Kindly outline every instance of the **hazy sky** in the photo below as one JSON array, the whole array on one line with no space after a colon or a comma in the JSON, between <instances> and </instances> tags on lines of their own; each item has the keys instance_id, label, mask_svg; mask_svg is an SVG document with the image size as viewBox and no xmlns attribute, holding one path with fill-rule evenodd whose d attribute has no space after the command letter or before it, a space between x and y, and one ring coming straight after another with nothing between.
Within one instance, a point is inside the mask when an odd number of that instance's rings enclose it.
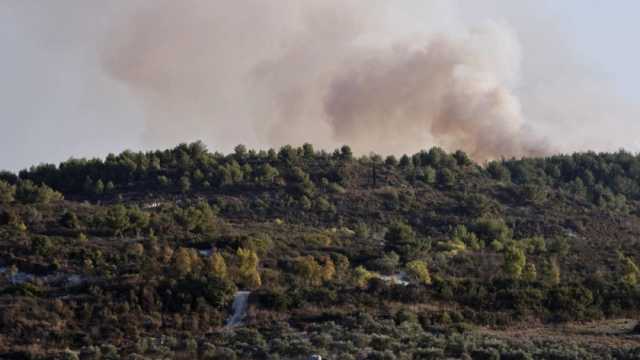
<instances>
[{"instance_id":1,"label":"hazy sky","mask_svg":"<svg viewBox=\"0 0 640 360\"><path fill-rule=\"evenodd\" d=\"M217 10L245 1L150 0L3 0L0 5L0 169L15 170L42 162L58 162L71 157L104 156L110 152L172 146L181 141L203 139L211 150L229 151L237 142L255 146L277 145L281 142L316 141L316 137L305 138L306 123L272 123L266 131L258 120L243 122L245 118L258 115L273 98L266 97L245 102L239 100L237 94L255 94L236 89L234 74L243 74L238 69L264 70L266 62L278 71L276 60L288 46L306 53L314 48L295 44L302 38L316 40L315 34L295 38L287 33L316 29L326 36L326 28L313 22L331 20L340 24L330 39L329 52L342 52L335 42L348 46L373 47L439 33L453 33L458 27L471 28L489 21L509 30L519 45L509 57L496 59L495 63L518 67L504 80L500 71L490 77L506 87L521 108L524 127L532 129L559 151L640 149L637 138L640 128L636 114L639 106L640 52L633 37L640 32L637 16L640 6L638 1L560 0L499 0L449 1L445 0L353 1L354 7L346 6L352 19L342 21L340 8L335 13L319 6L295 5L310 13L322 12L317 18L307 15L292 19L297 12L270 7L271 14L247 11L260 1L248 0L244 8L227 13L243 19L226 19L188 12L188 8ZM190 71L167 75L166 62L134 58L122 66L116 46L152 47L146 54L163 56L172 52L172 45L198 58ZM314 77L314 91L304 91L304 110L286 109L288 114L307 116L317 103L326 102L327 95ZM314 68L320 78L330 70L315 54L291 55L301 69ZM279 79L264 90L290 91L306 82L288 84ZM194 80L202 76L228 83L229 92ZM270 29L260 41L263 48L246 50L242 46L255 44L244 37L259 37L262 27ZM184 100L205 102L204 98L211 95L211 104L192 106L182 120ZM265 59L254 69L246 57L272 53L280 55ZM155 89L158 84L170 84L172 99L181 98L180 102L166 101L166 91ZM360 23L360 14L371 4L374 21ZM489 54L503 54L499 36L488 41L487 48L501 48ZM186 117L204 115L212 120L210 128ZM172 116L172 122L155 122L148 117L159 116L160 111ZM176 19L165 10L175 8L190 15ZM192 35L201 39L191 48L181 44ZM319 142L319 146L330 146L347 138L341 137ZM201 26L196 23L200 17L222 24ZM480 54L484 51L466 43L461 47ZM269 136L275 130L292 132L284 137ZM358 35L355 40L338 33L343 30ZM387 147L371 150L394 151L403 147ZM242 38L235 44L218 39ZM208 68L220 67L222 73L210 73ZM154 12L157 3L164 3L165 9ZM289 8L292 2L273 2ZM188 27L178 36L171 31ZM203 49L211 38L211 52ZM335 1L336 8L351 2ZM394 60L390 64L384 68L396 69ZM164 101L166 106L152 105ZM241 28L235 23L246 22Z\"/></svg>"}]
</instances>

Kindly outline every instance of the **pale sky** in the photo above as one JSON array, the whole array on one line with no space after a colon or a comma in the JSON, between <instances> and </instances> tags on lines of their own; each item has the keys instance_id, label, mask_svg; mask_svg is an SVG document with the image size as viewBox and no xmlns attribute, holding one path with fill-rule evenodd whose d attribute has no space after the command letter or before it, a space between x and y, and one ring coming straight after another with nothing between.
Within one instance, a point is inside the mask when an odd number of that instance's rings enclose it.
<instances>
[{"instance_id":1,"label":"pale sky","mask_svg":"<svg viewBox=\"0 0 640 360\"><path fill-rule=\"evenodd\" d=\"M515 91L520 98L526 119L535 128L556 142L561 138L556 133L566 136L571 145L561 148L572 150L615 150L623 147L637 152L640 126L635 116L640 103L640 95L636 89L640 79L640 49L634 44L640 28L637 16L640 11L640 2L629 0L606 1L596 0L475 0L471 1L423 0L405 0L383 5L389 14L387 27L370 33L393 38L449 29L450 23L461 23L470 27L487 20L508 24L520 42L522 78ZM147 0L64 0L56 1L34 0L5 0L0 3L0 145L0 169L16 170L43 162L59 162L72 157L104 157L110 152L155 148L158 144L145 141L145 112L143 100L124 84L105 73L99 56L105 51L103 39L131 14L131 8ZM245 143L251 146L268 145L255 134L246 134L234 127L233 119L220 120L227 134L208 137L195 131L188 133L192 140L203 139L212 151L230 151L235 143ZM183 0L184 7L202 0ZM575 99L566 97L568 92L577 94ZM175 142L166 142L163 147L175 146ZM594 108L585 109L587 102Z\"/></svg>"}]
</instances>

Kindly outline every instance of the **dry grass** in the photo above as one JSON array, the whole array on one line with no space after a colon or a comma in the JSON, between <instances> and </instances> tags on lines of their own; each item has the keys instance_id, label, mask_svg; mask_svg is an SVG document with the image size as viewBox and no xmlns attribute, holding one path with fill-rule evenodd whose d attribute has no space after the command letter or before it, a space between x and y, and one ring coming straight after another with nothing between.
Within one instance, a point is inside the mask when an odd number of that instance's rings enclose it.
<instances>
[{"instance_id":1,"label":"dry grass","mask_svg":"<svg viewBox=\"0 0 640 360\"><path fill-rule=\"evenodd\" d=\"M525 325L525 324L500 330L484 328L477 329L482 334L504 339L516 344L521 344L532 341L541 342L549 341L554 343L575 344L585 347L600 348L627 348L640 347L640 335L635 335L630 333L638 321L630 319L616 319L612 320L607 320L578 323L569 323L561 325L546 325L534 324L530 326Z\"/></svg>"}]
</instances>

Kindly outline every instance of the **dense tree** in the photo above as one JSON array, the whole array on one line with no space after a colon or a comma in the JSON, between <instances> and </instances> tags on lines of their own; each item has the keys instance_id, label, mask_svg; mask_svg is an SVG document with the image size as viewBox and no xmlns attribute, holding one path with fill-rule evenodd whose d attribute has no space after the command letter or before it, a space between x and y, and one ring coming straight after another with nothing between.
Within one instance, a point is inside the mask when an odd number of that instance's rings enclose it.
<instances>
[{"instance_id":1,"label":"dense tree","mask_svg":"<svg viewBox=\"0 0 640 360\"><path fill-rule=\"evenodd\" d=\"M428 166L423 169L422 176L422 180L426 183L432 185L436 183L437 179L437 174L436 170L432 167Z\"/></svg>"},{"instance_id":2,"label":"dense tree","mask_svg":"<svg viewBox=\"0 0 640 360\"><path fill-rule=\"evenodd\" d=\"M324 282L328 282L333 280L336 274L336 267L333 261L330 257L326 256L324 257L323 258L323 263L321 271L321 275L322 279Z\"/></svg>"},{"instance_id":3,"label":"dense tree","mask_svg":"<svg viewBox=\"0 0 640 360\"><path fill-rule=\"evenodd\" d=\"M74 212L70 211L66 211L62 216L60 219L60 225L70 229L78 229L80 226L80 222L77 216Z\"/></svg>"},{"instance_id":4,"label":"dense tree","mask_svg":"<svg viewBox=\"0 0 640 360\"><path fill-rule=\"evenodd\" d=\"M452 235L452 239L463 243L469 248L474 250L478 250L482 247L482 243L474 233L469 231L465 225L458 225L454 230Z\"/></svg>"},{"instance_id":5,"label":"dense tree","mask_svg":"<svg viewBox=\"0 0 640 360\"><path fill-rule=\"evenodd\" d=\"M391 252L386 252L383 256L374 260L371 265L375 271L379 271L385 273L390 273L394 272L398 268L400 261L400 257L395 251L389 251Z\"/></svg>"},{"instance_id":6,"label":"dense tree","mask_svg":"<svg viewBox=\"0 0 640 360\"><path fill-rule=\"evenodd\" d=\"M629 286L634 286L638 284L638 279L640 275L640 270L633 259L619 252L619 260L622 266L623 270L622 282Z\"/></svg>"},{"instance_id":7,"label":"dense tree","mask_svg":"<svg viewBox=\"0 0 640 360\"><path fill-rule=\"evenodd\" d=\"M398 165L398 161L396 157L393 155L388 155L385 160L385 164L389 166L396 166Z\"/></svg>"},{"instance_id":8,"label":"dense tree","mask_svg":"<svg viewBox=\"0 0 640 360\"><path fill-rule=\"evenodd\" d=\"M46 185L37 186L31 180L25 180L19 182L16 189L15 197L18 201L29 204L36 203L49 203L49 202L62 200L63 196Z\"/></svg>"},{"instance_id":9,"label":"dense tree","mask_svg":"<svg viewBox=\"0 0 640 360\"><path fill-rule=\"evenodd\" d=\"M128 211L124 205L119 204L109 208L106 213L104 219L105 224L110 230L114 236L122 236L129 227L130 225Z\"/></svg>"},{"instance_id":10,"label":"dense tree","mask_svg":"<svg viewBox=\"0 0 640 360\"><path fill-rule=\"evenodd\" d=\"M511 239L513 235L512 230L507 225L503 218L482 218L477 220L473 227L475 234L487 244L496 241L503 243Z\"/></svg>"},{"instance_id":11,"label":"dense tree","mask_svg":"<svg viewBox=\"0 0 640 360\"><path fill-rule=\"evenodd\" d=\"M417 239L414 231L411 226L403 222L396 222L389 227L385 235L386 244L386 248L391 251L394 251L404 258L408 257L411 254L415 254L417 249L420 245L420 243Z\"/></svg>"},{"instance_id":12,"label":"dense tree","mask_svg":"<svg viewBox=\"0 0 640 360\"><path fill-rule=\"evenodd\" d=\"M268 163L263 165L258 169L257 174L257 178L259 183L266 186L269 185L274 184L277 177L280 175L278 170L269 164Z\"/></svg>"},{"instance_id":13,"label":"dense tree","mask_svg":"<svg viewBox=\"0 0 640 360\"><path fill-rule=\"evenodd\" d=\"M176 274L180 277L184 277L189 274L193 272L196 265L194 261L196 254L194 255L192 249L181 247L173 254L173 267Z\"/></svg>"},{"instance_id":14,"label":"dense tree","mask_svg":"<svg viewBox=\"0 0 640 360\"><path fill-rule=\"evenodd\" d=\"M352 159L353 155L351 148L347 145L345 145L341 147L340 152L341 159L346 160L348 160L347 161Z\"/></svg>"},{"instance_id":15,"label":"dense tree","mask_svg":"<svg viewBox=\"0 0 640 360\"><path fill-rule=\"evenodd\" d=\"M105 186L102 180L100 179L98 179L95 184L93 189L93 193L96 195L101 195L103 194L105 190Z\"/></svg>"},{"instance_id":16,"label":"dense tree","mask_svg":"<svg viewBox=\"0 0 640 360\"><path fill-rule=\"evenodd\" d=\"M514 245L510 245L505 248L503 256L503 270L505 274L509 277L513 279L519 279L521 276L525 267L526 261L526 256L522 248L518 246Z\"/></svg>"},{"instance_id":17,"label":"dense tree","mask_svg":"<svg viewBox=\"0 0 640 360\"><path fill-rule=\"evenodd\" d=\"M307 159L311 159L315 156L315 152L313 147L314 146L308 143L304 143L302 149L303 147L303 156Z\"/></svg>"},{"instance_id":18,"label":"dense tree","mask_svg":"<svg viewBox=\"0 0 640 360\"><path fill-rule=\"evenodd\" d=\"M427 265L424 261L418 260L413 260L407 264L407 271L410 276L421 284L427 285L431 284L431 277Z\"/></svg>"},{"instance_id":19,"label":"dense tree","mask_svg":"<svg viewBox=\"0 0 640 360\"><path fill-rule=\"evenodd\" d=\"M315 185L311 180L309 175L302 170L302 169L298 167L294 167L291 172L289 179L290 183L289 188L290 192L294 195L300 196L306 196L308 197L313 195L315 191Z\"/></svg>"},{"instance_id":20,"label":"dense tree","mask_svg":"<svg viewBox=\"0 0 640 360\"><path fill-rule=\"evenodd\" d=\"M527 282L531 282L535 281L537 277L537 273L536 269L535 264L529 262L528 261L523 271L522 276L523 280Z\"/></svg>"},{"instance_id":21,"label":"dense tree","mask_svg":"<svg viewBox=\"0 0 640 360\"><path fill-rule=\"evenodd\" d=\"M31 250L34 254L42 256L47 256L53 249L53 243L49 237L42 235L36 235L31 240Z\"/></svg>"},{"instance_id":22,"label":"dense tree","mask_svg":"<svg viewBox=\"0 0 640 360\"><path fill-rule=\"evenodd\" d=\"M222 358L264 358L266 353L284 359L322 351L340 358L358 357L358 349L368 348L368 358L393 358L393 352L412 358L590 358L572 345L566 352L552 343L529 353L514 352L510 345L473 337L475 326L521 327L524 322L575 321L616 318L639 312L640 297L635 237L640 197L640 156L622 152L611 154L590 153L491 162L484 168L469 162L463 153L449 154L437 148L403 157L401 167L395 157L384 164L375 154L346 161L341 150L327 153L306 145L259 152L245 149L229 154L210 153L199 144L182 144L173 149L149 152L125 152L103 159L73 159L58 165L37 166L21 172L19 178L0 173L0 191L20 193L0 201L0 235L3 267L15 269L12 279L0 277L0 295L9 306L0 323L4 344L18 343L21 349L29 349L29 334L38 335L38 351L106 342L128 344L120 354L105 347L101 357L152 357L173 358L200 356L219 350ZM235 285L252 290L247 326L219 333L230 312ZM45 204L38 199L44 185L67 194L68 201ZM377 273L394 274L404 268L412 284L398 287ZM446 169L456 177L451 187L430 187ZM188 192L179 194L182 176L192 183ZM291 331L304 330L305 339L294 341ZM376 162L376 187L371 187L372 162ZM612 264L612 248L626 252ZM196 249L215 249L210 257L200 256ZM95 188L101 180L105 185L102 197ZM609 357L634 358L623 351ZM422 329L439 330L435 337ZM428 306L435 298L441 307ZM534 190L545 192L540 200Z\"/></svg>"},{"instance_id":23,"label":"dense tree","mask_svg":"<svg viewBox=\"0 0 640 360\"><path fill-rule=\"evenodd\" d=\"M556 258L553 258L546 261L544 265L543 280L546 284L553 286L560 284L561 278L560 268L558 262Z\"/></svg>"},{"instance_id":24,"label":"dense tree","mask_svg":"<svg viewBox=\"0 0 640 360\"><path fill-rule=\"evenodd\" d=\"M179 224L186 232L202 233L206 233L212 230L216 217L216 213L212 207L205 201L199 201L196 205L185 207L187 208L176 207L172 208L172 214L177 224Z\"/></svg>"},{"instance_id":25,"label":"dense tree","mask_svg":"<svg viewBox=\"0 0 640 360\"><path fill-rule=\"evenodd\" d=\"M443 168L437 172L437 183L440 187L447 188L452 187L455 181L455 176L454 172L447 168Z\"/></svg>"},{"instance_id":26,"label":"dense tree","mask_svg":"<svg viewBox=\"0 0 640 360\"><path fill-rule=\"evenodd\" d=\"M115 188L115 186L113 182L112 181L108 181L105 186L104 191L107 194L111 194L114 192Z\"/></svg>"},{"instance_id":27,"label":"dense tree","mask_svg":"<svg viewBox=\"0 0 640 360\"><path fill-rule=\"evenodd\" d=\"M322 283L322 266L317 262L313 256L304 256L296 259L296 272L302 279L307 286L320 286Z\"/></svg>"},{"instance_id":28,"label":"dense tree","mask_svg":"<svg viewBox=\"0 0 640 360\"><path fill-rule=\"evenodd\" d=\"M146 230L149 226L150 222L150 217L149 213L143 211L139 208L136 205L128 209L129 224L129 228L135 233L138 238L142 232Z\"/></svg>"},{"instance_id":29,"label":"dense tree","mask_svg":"<svg viewBox=\"0 0 640 360\"><path fill-rule=\"evenodd\" d=\"M408 155L404 154L400 159L399 163L400 167L405 168L411 165L411 160Z\"/></svg>"},{"instance_id":30,"label":"dense tree","mask_svg":"<svg viewBox=\"0 0 640 360\"><path fill-rule=\"evenodd\" d=\"M363 288L367 286L369 282L374 276L374 274L370 272L365 268L363 266L359 266L355 268L354 273L354 282L357 287Z\"/></svg>"},{"instance_id":31,"label":"dense tree","mask_svg":"<svg viewBox=\"0 0 640 360\"><path fill-rule=\"evenodd\" d=\"M171 184L171 180L167 177L163 175L161 175L157 177L157 181L158 185L162 188L168 188Z\"/></svg>"},{"instance_id":32,"label":"dense tree","mask_svg":"<svg viewBox=\"0 0 640 360\"><path fill-rule=\"evenodd\" d=\"M191 182L187 176L182 176L179 180L179 184L180 190L182 193L186 193L190 191L191 187Z\"/></svg>"},{"instance_id":33,"label":"dense tree","mask_svg":"<svg viewBox=\"0 0 640 360\"><path fill-rule=\"evenodd\" d=\"M15 186L10 184L9 183L2 180L0 180L0 204L8 204L13 202L14 201L15 193Z\"/></svg>"},{"instance_id":34,"label":"dense tree","mask_svg":"<svg viewBox=\"0 0 640 360\"><path fill-rule=\"evenodd\" d=\"M224 279L228 278L228 272L226 262L223 256L218 252L214 252L209 259L209 273L220 278Z\"/></svg>"},{"instance_id":35,"label":"dense tree","mask_svg":"<svg viewBox=\"0 0 640 360\"><path fill-rule=\"evenodd\" d=\"M486 169L490 176L496 180L504 182L511 182L511 174L508 168L501 163L496 161L492 161L487 165Z\"/></svg>"},{"instance_id":36,"label":"dense tree","mask_svg":"<svg viewBox=\"0 0 640 360\"><path fill-rule=\"evenodd\" d=\"M396 222L389 227L385 235L385 240L391 243L397 244L410 243L414 241L416 236L414 231L410 225L406 223L402 222Z\"/></svg>"},{"instance_id":37,"label":"dense tree","mask_svg":"<svg viewBox=\"0 0 640 360\"><path fill-rule=\"evenodd\" d=\"M238 279L239 283L248 288L255 288L260 287L262 282L260 274L258 270L259 259L255 251L247 249L239 248L236 253L239 262L238 273Z\"/></svg>"}]
</instances>

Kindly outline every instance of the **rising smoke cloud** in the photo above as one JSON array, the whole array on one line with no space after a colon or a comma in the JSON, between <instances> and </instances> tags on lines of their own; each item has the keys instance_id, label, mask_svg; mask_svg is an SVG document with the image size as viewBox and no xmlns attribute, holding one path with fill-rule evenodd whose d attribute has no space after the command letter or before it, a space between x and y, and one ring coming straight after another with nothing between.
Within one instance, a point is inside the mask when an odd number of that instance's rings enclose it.
<instances>
[{"instance_id":1,"label":"rising smoke cloud","mask_svg":"<svg viewBox=\"0 0 640 360\"><path fill-rule=\"evenodd\" d=\"M146 140L154 145L188 140L203 134L245 140L250 133L259 142L274 145L310 142L326 148L343 143L350 144L359 152L405 153L437 145L450 150L462 149L478 160L539 154L550 148L528 131L518 98L512 90L519 80L520 47L516 36L506 25L492 22L454 34L441 33L425 34L420 42L398 37L381 45L365 38L378 30L380 13L376 13L376 2L351 2L349 6L337 1L276 2L252 1L182 1L154 1L136 9L128 24L113 31L104 58L105 69L115 78L127 84L136 95L144 99L147 116Z\"/></svg>"},{"instance_id":2,"label":"rising smoke cloud","mask_svg":"<svg viewBox=\"0 0 640 360\"><path fill-rule=\"evenodd\" d=\"M505 28L497 24L489 24L456 38L445 35L434 36L424 48L413 50L393 50L356 63L335 78L327 94L325 109L337 140L354 143L362 152L376 144L388 152L407 152L434 143L449 149L463 149L478 161L504 156L516 156L533 155L552 150L545 143L526 130L520 104L511 87L517 81L519 53L518 43Z\"/></svg>"},{"instance_id":3,"label":"rising smoke cloud","mask_svg":"<svg viewBox=\"0 0 640 360\"><path fill-rule=\"evenodd\" d=\"M328 150L348 143L359 153L410 153L433 146L465 150L477 160L581 150L611 151L623 147L638 151L639 107L616 96L609 81L583 66L567 35L559 27L564 15L552 16L545 2L434 0L285 0L275 1L253 0L117 0L111 1L59 0L54 3L18 0L6 0L0 9L0 47L6 49L0 69L0 93L5 101L0 114L6 130L0 134L0 167L16 169L40 161L60 161L72 156L100 156L126 148L141 149L162 148L201 138L212 150L228 152L239 143L258 148L308 142Z\"/></svg>"}]
</instances>

